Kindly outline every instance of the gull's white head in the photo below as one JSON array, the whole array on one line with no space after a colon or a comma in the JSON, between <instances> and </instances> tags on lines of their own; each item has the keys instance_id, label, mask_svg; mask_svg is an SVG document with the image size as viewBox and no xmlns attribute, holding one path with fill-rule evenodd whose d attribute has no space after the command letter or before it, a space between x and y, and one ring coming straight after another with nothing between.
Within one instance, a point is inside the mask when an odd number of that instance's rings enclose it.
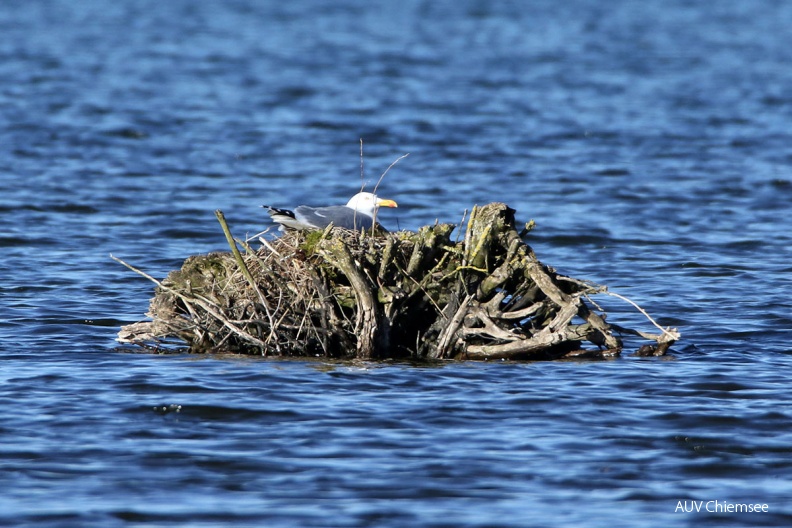
<instances>
[{"instance_id":1,"label":"gull's white head","mask_svg":"<svg viewBox=\"0 0 792 528\"><path fill-rule=\"evenodd\" d=\"M373 217L377 208L382 206L387 207L397 207L397 203L395 201L387 199L381 199L372 193L366 192L361 192L352 197L345 206L353 209L359 213L364 214L368 216Z\"/></svg>"}]
</instances>

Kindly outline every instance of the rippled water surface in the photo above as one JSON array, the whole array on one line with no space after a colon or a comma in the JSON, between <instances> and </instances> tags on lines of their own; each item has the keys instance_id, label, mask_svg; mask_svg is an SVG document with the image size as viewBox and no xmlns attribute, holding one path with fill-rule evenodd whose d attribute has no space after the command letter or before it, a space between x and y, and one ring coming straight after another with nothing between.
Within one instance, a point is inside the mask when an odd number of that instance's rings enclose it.
<instances>
[{"instance_id":1,"label":"rippled water surface","mask_svg":"<svg viewBox=\"0 0 792 528\"><path fill-rule=\"evenodd\" d=\"M0 407L0 524L12 526L505 526L784 526L792 524L792 409L787 382L792 374L789 211L792 200L792 51L788 37L792 5L782 1L662 2L401 2L375 6L353 1L11 2L0 4ZM601 362L376 364L148 354L115 348L117 327L143 318L153 286L108 258L111 252L160 278L190 255L227 248L212 211L222 208L237 237L268 227L259 205L342 203L360 187L359 138L365 141L365 178L372 186L392 161L409 152L384 178L378 193L400 203L379 218L390 228L415 229L436 219L455 223L471 205L503 200L538 227L527 238L541 260L573 276L606 284L684 335L668 358L623 358ZM643 316L615 298L601 299L612 321L652 331ZM765 513L707 512L722 504L767 504Z\"/></svg>"}]
</instances>

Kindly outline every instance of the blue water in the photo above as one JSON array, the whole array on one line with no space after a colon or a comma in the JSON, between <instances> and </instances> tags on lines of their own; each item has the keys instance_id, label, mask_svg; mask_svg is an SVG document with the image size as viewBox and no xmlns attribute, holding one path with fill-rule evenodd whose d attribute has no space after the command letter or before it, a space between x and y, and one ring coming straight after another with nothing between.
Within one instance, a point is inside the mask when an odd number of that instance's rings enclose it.
<instances>
[{"instance_id":1,"label":"blue water","mask_svg":"<svg viewBox=\"0 0 792 528\"><path fill-rule=\"evenodd\" d=\"M662 2L403 2L372 6L361 1L50 1L0 3L0 471L0 524L10 526L161 527L237 526L497 526L784 526L792 524L792 406L788 389L792 363L791 238L788 218L792 196L792 45L792 4L780 1ZM527 238L541 260L575 277L595 280L641 304L663 325L678 327L684 336L668 358L634 359L631 342L620 359L600 362L383 364L137 353L114 342L119 326L143 319L153 286L108 258L111 253L161 278L188 256L227 248L213 211L222 208L236 236L255 235L269 224L259 206L342 203L361 187L359 139L364 139L364 178L371 188L392 161L409 152L386 176L377 192L401 205L379 217L391 229L459 221L472 205L503 200L538 227ZM682 513L679 502L767 503L767 513ZM645 318L620 300L606 297L599 300L614 322L653 331Z\"/></svg>"}]
</instances>

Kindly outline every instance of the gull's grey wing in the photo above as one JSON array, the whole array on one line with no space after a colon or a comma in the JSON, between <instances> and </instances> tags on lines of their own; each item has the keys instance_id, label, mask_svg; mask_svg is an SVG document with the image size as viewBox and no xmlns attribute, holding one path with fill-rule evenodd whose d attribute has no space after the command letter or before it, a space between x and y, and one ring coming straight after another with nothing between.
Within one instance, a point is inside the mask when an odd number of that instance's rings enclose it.
<instances>
[{"instance_id":1,"label":"gull's grey wing","mask_svg":"<svg viewBox=\"0 0 792 528\"><path fill-rule=\"evenodd\" d=\"M368 229L372 227L373 219L367 215L356 211L347 206L331 206L315 208L303 205L298 207L294 210L295 217L299 222L317 229L323 229L331 223L336 227L340 227L353 230Z\"/></svg>"}]
</instances>

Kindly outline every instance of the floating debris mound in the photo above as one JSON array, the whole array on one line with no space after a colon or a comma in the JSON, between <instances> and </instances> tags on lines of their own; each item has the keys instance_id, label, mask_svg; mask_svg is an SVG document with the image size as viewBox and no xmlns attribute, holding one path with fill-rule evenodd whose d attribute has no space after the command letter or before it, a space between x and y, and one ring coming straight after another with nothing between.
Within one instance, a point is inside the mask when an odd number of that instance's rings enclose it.
<instances>
[{"instance_id":1,"label":"floating debris mound","mask_svg":"<svg viewBox=\"0 0 792 528\"><path fill-rule=\"evenodd\" d=\"M677 330L660 328L661 334L647 334L609 324L590 296L607 292L606 287L565 276L539 261L522 237L515 227L514 210L499 202L472 209L463 240L451 241L454 224L434 224L416 232L370 233L331 228L307 233L290 231L256 249L233 239L221 212L216 212L233 251L191 257L161 282L117 259L158 284L147 315L153 320L124 326L119 333L119 342L159 347L176 341L186 343L192 352L226 352L272 356L317 356L371 360L393 358L452 359L554 359L576 357L611 357L621 354L623 343L618 335L635 334L655 343L642 345L639 355L663 355L679 337Z\"/></svg>"}]
</instances>

